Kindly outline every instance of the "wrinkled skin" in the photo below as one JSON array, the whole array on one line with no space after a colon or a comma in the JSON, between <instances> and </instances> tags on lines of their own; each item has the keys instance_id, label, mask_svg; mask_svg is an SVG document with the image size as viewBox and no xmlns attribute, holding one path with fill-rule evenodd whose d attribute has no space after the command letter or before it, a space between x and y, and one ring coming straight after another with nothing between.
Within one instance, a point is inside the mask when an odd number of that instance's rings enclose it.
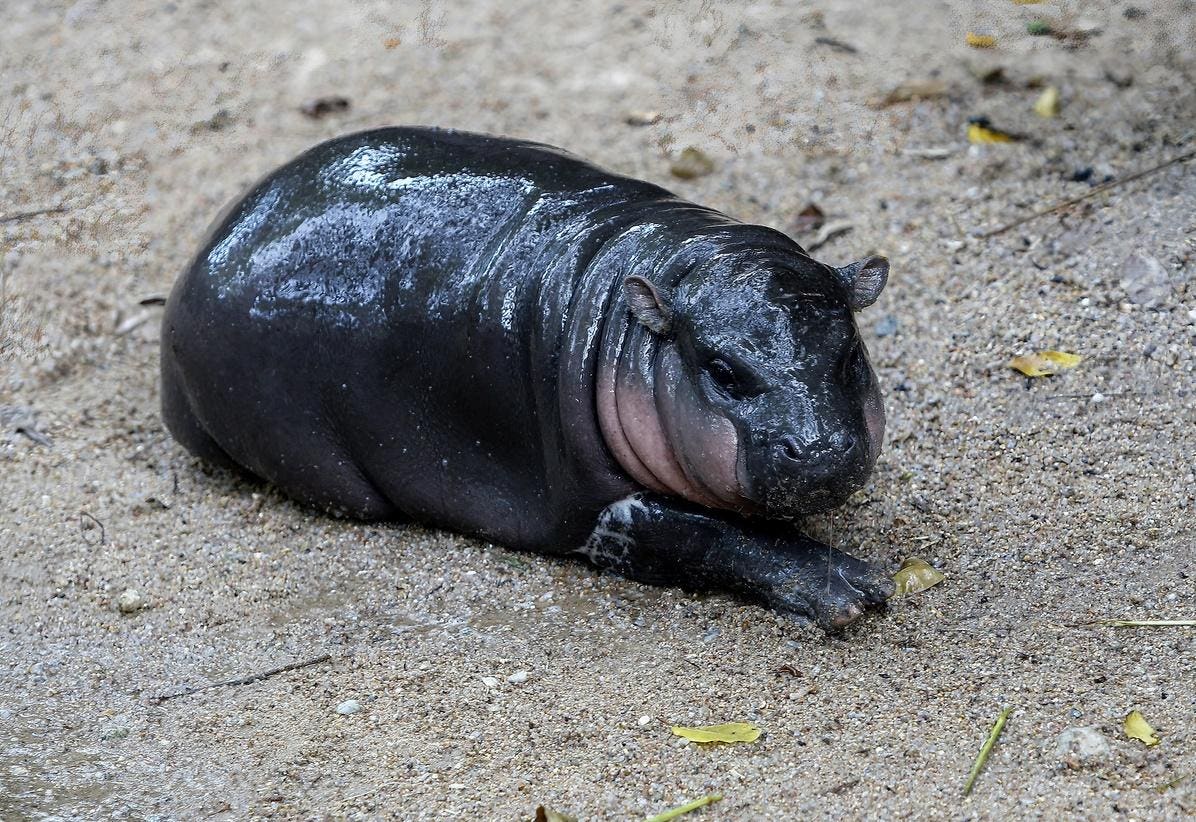
<instances>
[{"instance_id":1,"label":"wrinkled skin","mask_svg":"<svg viewBox=\"0 0 1196 822\"><path fill-rule=\"evenodd\" d=\"M548 146L434 129L394 128L351 135L323 144L272 173L222 216L169 298L163 324L162 399L165 422L178 441L204 459L249 471L305 502L366 519L409 518L541 553L577 554L634 579L697 589L728 589L829 628L847 623L891 592L887 578L864 563L805 537L785 520L838 504L865 482L884 437L881 400L851 313L873 302L883 286L888 264L876 257L837 270L817 262L778 231L739 223L643 182L613 175Z\"/></svg>"}]
</instances>

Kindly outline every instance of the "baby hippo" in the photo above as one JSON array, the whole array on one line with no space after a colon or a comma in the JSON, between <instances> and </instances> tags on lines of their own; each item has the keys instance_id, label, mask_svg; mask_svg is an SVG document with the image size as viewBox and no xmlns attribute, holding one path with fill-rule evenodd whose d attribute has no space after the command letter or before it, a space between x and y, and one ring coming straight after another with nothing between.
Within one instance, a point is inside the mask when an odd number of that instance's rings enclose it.
<instances>
[{"instance_id":1,"label":"baby hippo","mask_svg":"<svg viewBox=\"0 0 1196 822\"><path fill-rule=\"evenodd\" d=\"M361 519L410 519L544 554L575 554L632 579L699 590L727 589L829 629L849 622L891 593L891 582L870 565L800 534L791 519L841 504L867 480L883 440L884 407L852 313L874 303L886 282L888 262L875 256L837 269L816 261L787 236L685 201L657 186L607 172L549 145L429 128L387 128L345 136L319 145L269 175L225 213L172 290L164 316L161 357L163 418L175 439L204 460L250 471L304 502Z\"/></svg>"}]
</instances>

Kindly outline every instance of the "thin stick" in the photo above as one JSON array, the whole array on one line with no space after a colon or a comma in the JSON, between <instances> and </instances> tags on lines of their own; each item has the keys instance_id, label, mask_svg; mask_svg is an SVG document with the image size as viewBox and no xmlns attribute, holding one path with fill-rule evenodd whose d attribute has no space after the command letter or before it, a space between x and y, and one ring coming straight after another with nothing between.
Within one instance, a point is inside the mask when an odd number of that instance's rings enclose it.
<instances>
[{"instance_id":1,"label":"thin stick","mask_svg":"<svg viewBox=\"0 0 1196 822\"><path fill-rule=\"evenodd\" d=\"M993 237L1038 218L1054 213L1112 189L1129 183L1141 178L1196 157L1196 150L1182 155L1178 156L1157 165L1116 180L1096 186L1085 194L1072 198L1031 214L1000 227L980 235L981 240Z\"/></svg>"},{"instance_id":2,"label":"thin stick","mask_svg":"<svg viewBox=\"0 0 1196 822\"><path fill-rule=\"evenodd\" d=\"M44 215L62 213L67 210L65 206L52 207L24 212L20 212L0 217L0 224L21 221Z\"/></svg>"},{"instance_id":3,"label":"thin stick","mask_svg":"<svg viewBox=\"0 0 1196 822\"><path fill-rule=\"evenodd\" d=\"M1194 774L1189 773L1187 774L1183 774L1176 778L1168 782L1156 786L1152 789L1157 793L1163 793L1177 786L1192 776Z\"/></svg>"},{"instance_id":4,"label":"thin stick","mask_svg":"<svg viewBox=\"0 0 1196 822\"><path fill-rule=\"evenodd\" d=\"M1011 707L1003 710L998 717L987 739L981 749L972 767L963 791L963 797L969 795L977 778L997 740L1001 734L1007 719L1013 708Z\"/></svg>"},{"instance_id":5,"label":"thin stick","mask_svg":"<svg viewBox=\"0 0 1196 822\"><path fill-rule=\"evenodd\" d=\"M325 654L308 660L288 664L257 673L242 677L214 682L196 686L187 686L176 692L155 696L150 699L151 704L159 704L165 701L189 695L212 688L240 686L260 681L287 672L315 665L332 660L331 654Z\"/></svg>"},{"instance_id":6,"label":"thin stick","mask_svg":"<svg viewBox=\"0 0 1196 822\"><path fill-rule=\"evenodd\" d=\"M1072 625L1066 627L1091 627L1095 626L1106 627L1196 627L1196 619L1182 620L1155 619L1139 620L1128 620L1106 619Z\"/></svg>"},{"instance_id":7,"label":"thin stick","mask_svg":"<svg viewBox=\"0 0 1196 822\"><path fill-rule=\"evenodd\" d=\"M1070 394L1038 395L1038 398L1046 400L1065 399L1088 399L1098 392L1093 392ZM1130 396L1140 396L1146 393L1141 391L1127 391L1115 393L1103 394L1101 395L1106 398L1116 398ZM1014 389L1020 391L1025 389Z\"/></svg>"},{"instance_id":8,"label":"thin stick","mask_svg":"<svg viewBox=\"0 0 1196 822\"><path fill-rule=\"evenodd\" d=\"M104 525L100 520L90 513L81 510L79 513L81 533L85 534L88 529L86 525L85 519L90 520L100 529L100 538L98 543L92 543L85 535L83 538L84 542L89 545L104 545L106 538L106 534Z\"/></svg>"},{"instance_id":9,"label":"thin stick","mask_svg":"<svg viewBox=\"0 0 1196 822\"><path fill-rule=\"evenodd\" d=\"M720 794L711 794L692 801L683 805L673 808L662 813L649 818L646 822L668 822L682 815L715 802L721 801L722 797Z\"/></svg>"}]
</instances>

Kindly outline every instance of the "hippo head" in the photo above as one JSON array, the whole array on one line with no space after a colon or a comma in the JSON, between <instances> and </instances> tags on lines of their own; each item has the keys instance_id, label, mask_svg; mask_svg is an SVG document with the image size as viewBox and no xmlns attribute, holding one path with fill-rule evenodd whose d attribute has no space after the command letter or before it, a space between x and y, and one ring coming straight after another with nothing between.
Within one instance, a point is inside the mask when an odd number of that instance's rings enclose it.
<instances>
[{"instance_id":1,"label":"hippo head","mask_svg":"<svg viewBox=\"0 0 1196 822\"><path fill-rule=\"evenodd\" d=\"M836 269L806 257L795 257L780 265L774 260L728 255L699 264L673 288L667 290L640 276L624 279L624 295L632 315L658 339L653 396L662 434L687 487L672 488L695 501L773 518L788 518L837 506L864 484L877 458L883 437L884 413L877 382L852 314L872 304L886 285L888 260L875 256Z\"/></svg>"}]
</instances>

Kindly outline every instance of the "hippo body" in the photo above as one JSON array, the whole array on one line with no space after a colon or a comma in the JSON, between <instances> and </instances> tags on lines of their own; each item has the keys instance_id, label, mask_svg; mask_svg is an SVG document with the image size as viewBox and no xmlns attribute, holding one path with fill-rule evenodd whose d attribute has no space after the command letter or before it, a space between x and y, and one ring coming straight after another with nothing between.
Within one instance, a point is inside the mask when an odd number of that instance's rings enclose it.
<instances>
[{"instance_id":1,"label":"hippo body","mask_svg":"<svg viewBox=\"0 0 1196 822\"><path fill-rule=\"evenodd\" d=\"M634 579L689 587L730 589L829 627L849 621L889 593L889 581L864 563L800 535L787 519L837 504L864 482L876 458L884 425L879 393L851 315L883 288L888 263L877 257L838 270L816 262L784 234L683 201L660 187L607 172L560 150L539 144L429 128L387 128L342 137L319 145L266 177L221 217L167 300L162 337L162 403L165 422L176 439L202 459L247 470L303 502L362 519L409 519L474 535L514 548L558 555L576 553Z\"/></svg>"}]
</instances>

